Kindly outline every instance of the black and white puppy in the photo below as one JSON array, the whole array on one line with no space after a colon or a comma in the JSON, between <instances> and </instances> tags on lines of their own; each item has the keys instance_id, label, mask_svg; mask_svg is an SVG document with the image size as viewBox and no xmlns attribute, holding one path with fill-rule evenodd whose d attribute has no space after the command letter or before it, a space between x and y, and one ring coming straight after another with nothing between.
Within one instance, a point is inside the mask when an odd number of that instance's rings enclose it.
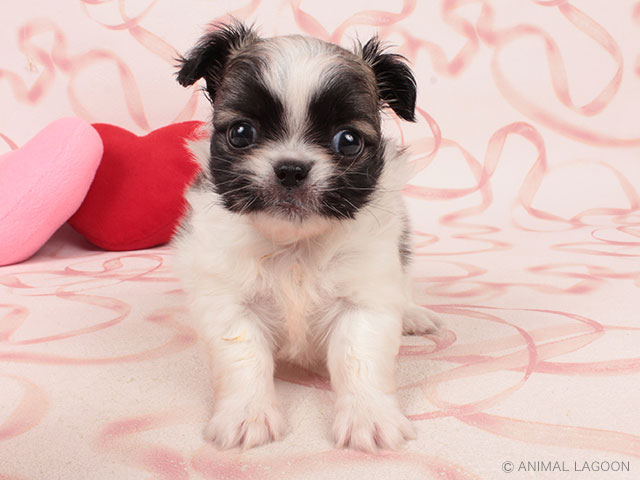
<instances>
[{"instance_id":1,"label":"black and white puppy","mask_svg":"<svg viewBox=\"0 0 640 480\"><path fill-rule=\"evenodd\" d=\"M325 364L336 396L333 432L337 444L367 451L396 448L414 435L412 425L398 407L394 369L402 334L434 330L437 320L427 311L413 302L406 268L409 254L409 229L401 192L407 175L400 149L381 132L381 109L386 105L402 118L413 122L416 93L415 78L400 56L384 52L376 38L352 52L317 39L300 36L261 38L251 29L237 23L215 27L182 60L177 80L185 87L203 78L214 110L210 139L190 144L203 171L187 192L189 210L174 241L177 266L190 301L191 313L210 352L215 396L214 414L205 432L220 448L255 446L282 437L285 427L274 388L274 361L281 358L304 365Z\"/></svg>"}]
</instances>

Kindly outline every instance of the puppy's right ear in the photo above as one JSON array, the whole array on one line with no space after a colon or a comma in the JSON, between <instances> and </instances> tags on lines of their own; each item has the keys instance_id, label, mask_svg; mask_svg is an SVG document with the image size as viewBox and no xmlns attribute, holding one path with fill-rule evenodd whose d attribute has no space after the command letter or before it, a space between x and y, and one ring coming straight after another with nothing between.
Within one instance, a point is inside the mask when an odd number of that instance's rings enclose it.
<instances>
[{"instance_id":1,"label":"puppy's right ear","mask_svg":"<svg viewBox=\"0 0 640 480\"><path fill-rule=\"evenodd\" d=\"M177 81L184 87L192 85L201 78L205 78L207 91L212 102L215 98L215 94L221 82L224 68L232 52L256 40L257 37L252 28L236 21L230 24L223 24L215 25L213 30L202 37L195 46L185 56L178 59L180 68L177 75Z\"/></svg>"}]
</instances>

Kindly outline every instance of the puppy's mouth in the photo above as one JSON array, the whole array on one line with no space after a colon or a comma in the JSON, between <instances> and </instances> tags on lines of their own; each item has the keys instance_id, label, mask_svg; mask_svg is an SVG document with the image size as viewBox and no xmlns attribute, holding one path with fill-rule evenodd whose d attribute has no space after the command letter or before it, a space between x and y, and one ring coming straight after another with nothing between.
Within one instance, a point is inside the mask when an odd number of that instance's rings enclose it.
<instances>
[{"instance_id":1,"label":"puppy's mouth","mask_svg":"<svg viewBox=\"0 0 640 480\"><path fill-rule=\"evenodd\" d=\"M277 186L275 186L265 191L266 203L269 207L268 209L271 214L291 220L303 221L313 214L317 213L317 207L318 199L314 189L308 186L301 187L294 189L288 189Z\"/></svg>"},{"instance_id":2,"label":"puppy's mouth","mask_svg":"<svg viewBox=\"0 0 640 480\"><path fill-rule=\"evenodd\" d=\"M310 238L327 231L332 225L332 220L321 214L319 207L322 203L319 191L311 186L306 186L293 189L284 189L277 185L275 185L261 191L264 206L263 210L252 212L251 217L254 226L265 236L276 242L285 243L294 243L306 238Z\"/></svg>"}]
</instances>

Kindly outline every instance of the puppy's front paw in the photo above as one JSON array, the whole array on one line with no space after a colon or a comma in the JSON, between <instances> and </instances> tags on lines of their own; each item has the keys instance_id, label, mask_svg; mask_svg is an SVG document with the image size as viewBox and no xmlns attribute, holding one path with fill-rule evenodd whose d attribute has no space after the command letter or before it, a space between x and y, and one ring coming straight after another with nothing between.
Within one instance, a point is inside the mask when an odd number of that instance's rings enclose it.
<instances>
[{"instance_id":1,"label":"puppy's front paw","mask_svg":"<svg viewBox=\"0 0 640 480\"><path fill-rule=\"evenodd\" d=\"M436 332L440 327L442 323L437 315L429 310L419 305L413 303L406 306L403 316L403 334L408 335L416 335Z\"/></svg>"},{"instance_id":2,"label":"puppy's front paw","mask_svg":"<svg viewBox=\"0 0 640 480\"><path fill-rule=\"evenodd\" d=\"M242 402L233 403L225 402L217 407L214 415L205 429L205 438L213 442L218 448L225 449L237 447L245 449L264 444L281 438L285 429L285 423L279 408L272 402L256 401L248 405Z\"/></svg>"},{"instance_id":3,"label":"puppy's front paw","mask_svg":"<svg viewBox=\"0 0 640 480\"><path fill-rule=\"evenodd\" d=\"M400 410L394 396L380 394L375 397L367 399L352 396L339 398L336 403L336 414L333 424L333 434L338 447L347 447L368 452L374 452L379 449L386 449L393 450L398 449L406 440L415 439L413 426Z\"/></svg>"}]
</instances>

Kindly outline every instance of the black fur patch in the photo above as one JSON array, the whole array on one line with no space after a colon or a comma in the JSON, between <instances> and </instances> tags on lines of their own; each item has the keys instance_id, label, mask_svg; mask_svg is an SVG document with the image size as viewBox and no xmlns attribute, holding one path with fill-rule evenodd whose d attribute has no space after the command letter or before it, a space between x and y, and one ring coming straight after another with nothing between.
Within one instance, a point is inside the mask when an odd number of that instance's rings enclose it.
<instances>
[{"instance_id":1,"label":"black fur patch","mask_svg":"<svg viewBox=\"0 0 640 480\"><path fill-rule=\"evenodd\" d=\"M366 205L375 189L382 171L384 164L382 148L366 147L361 155L349 163L341 162L336 169L336 173L333 177L328 191L322 194L320 213L329 217L339 218L354 218L357 212Z\"/></svg>"},{"instance_id":2,"label":"black fur patch","mask_svg":"<svg viewBox=\"0 0 640 480\"><path fill-rule=\"evenodd\" d=\"M398 247L401 264L405 267L410 263L412 256L411 237L411 233L408 218L405 216L403 219L403 229L399 239L399 243Z\"/></svg>"},{"instance_id":3,"label":"black fur patch","mask_svg":"<svg viewBox=\"0 0 640 480\"><path fill-rule=\"evenodd\" d=\"M179 69L176 80L183 86L188 86L192 85L201 78L205 78L207 91L210 101L214 100L218 89L222 81L226 63L232 51L257 39L251 28L246 26L239 22L215 25L215 29L201 38L193 49L189 51L185 57L178 57Z\"/></svg>"},{"instance_id":4,"label":"black fur patch","mask_svg":"<svg viewBox=\"0 0 640 480\"><path fill-rule=\"evenodd\" d=\"M399 116L408 121L415 121L416 83L414 76L401 55L384 53L384 49L378 38L374 37L367 42L362 48L363 59L370 65L374 72L377 82L380 99L386 104Z\"/></svg>"},{"instance_id":5,"label":"black fur patch","mask_svg":"<svg viewBox=\"0 0 640 480\"><path fill-rule=\"evenodd\" d=\"M315 94L311 99L308 109L308 124L306 138L324 147L333 157L335 164L335 174L332 178L330 188L321 196L321 214L336 218L353 218L359 209L365 205L374 191L383 167L383 156L378 109L378 103L371 79L367 79L365 71L347 69L339 75L335 75L324 89ZM351 127L353 122L366 122L375 135L367 134L359 131L364 142L363 150L357 157L346 157L332 151L330 145L333 136L340 130Z\"/></svg>"},{"instance_id":6,"label":"black fur patch","mask_svg":"<svg viewBox=\"0 0 640 480\"><path fill-rule=\"evenodd\" d=\"M366 139L371 143L378 143L380 130L377 99L371 87L372 83L366 79L363 74L347 69L331 78L323 89L313 95L308 108L309 113L306 136L309 140L328 145L336 132L340 129L348 127L355 121L367 122L376 133L376 138Z\"/></svg>"},{"instance_id":7,"label":"black fur patch","mask_svg":"<svg viewBox=\"0 0 640 480\"><path fill-rule=\"evenodd\" d=\"M221 95L214 103L215 112L225 113L225 115L214 115L214 127L216 131L225 131L235 122L241 120L249 121L258 130L258 143L268 140L275 140L283 138L286 134L284 123L284 105L261 81L263 68L260 59L245 54L239 58L235 58L229 66L227 75L220 86ZM233 115L234 120L219 121L220 116L227 119Z\"/></svg>"},{"instance_id":8,"label":"black fur patch","mask_svg":"<svg viewBox=\"0 0 640 480\"><path fill-rule=\"evenodd\" d=\"M258 58L253 59L247 54L240 58L234 58L228 68L228 73L220 87L220 94L214 103L214 110L219 114L214 116L214 131L211 143L209 170L216 190L222 197L225 207L231 211L247 213L262 210L266 205L251 173L243 168L243 159L266 142L272 141L282 137L285 133L284 124L284 107L281 101L268 90L261 80L260 62ZM257 140L255 145L242 150L233 149L227 142L227 129L238 120L249 121L257 130ZM228 120L219 121L220 117Z\"/></svg>"},{"instance_id":9,"label":"black fur patch","mask_svg":"<svg viewBox=\"0 0 640 480\"><path fill-rule=\"evenodd\" d=\"M226 131L221 132L217 131L212 135L211 146L211 154L209 166L216 192L220 195L225 207L230 211L247 213L264 209L264 202L261 197L260 192L251 173L242 167L242 157L248 152L239 153L231 150L226 139Z\"/></svg>"}]
</instances>

